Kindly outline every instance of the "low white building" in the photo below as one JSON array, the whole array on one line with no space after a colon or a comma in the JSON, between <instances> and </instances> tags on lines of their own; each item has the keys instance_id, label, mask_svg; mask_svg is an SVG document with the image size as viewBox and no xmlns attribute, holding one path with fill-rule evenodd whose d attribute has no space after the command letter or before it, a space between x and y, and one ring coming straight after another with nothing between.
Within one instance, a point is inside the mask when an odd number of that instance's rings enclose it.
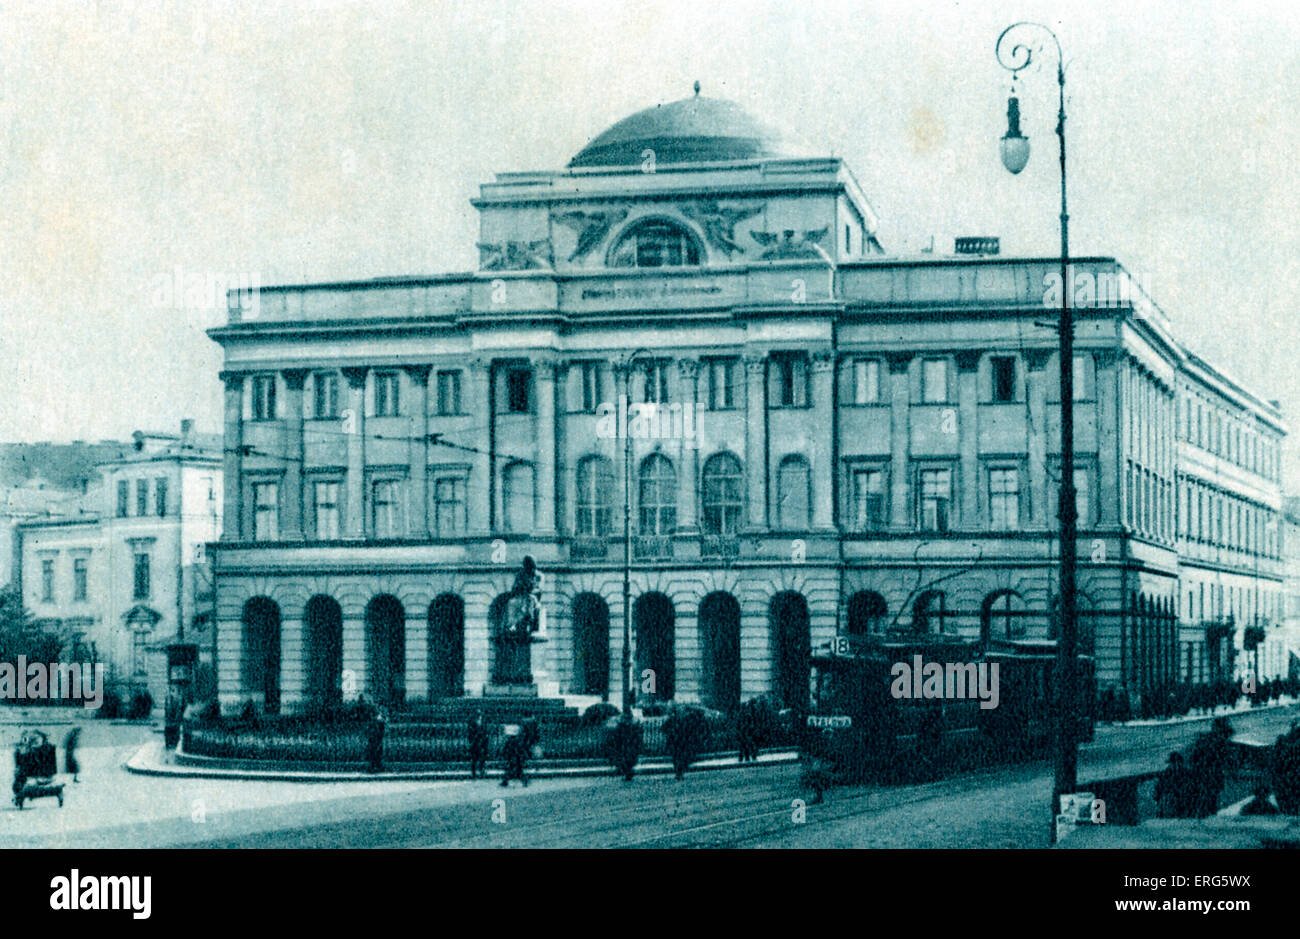
<instances>
[{"instance_id":1,"label":"low white building","mask_svg":"<svg viewBox=\"0 0 1300 939\"><path fill-rule=\"evenodd\" d=\"M211 689L213 634L211 580L204 545L219 537L223 484L219 437L193 433L187 420L180 435L136 434L134 450L121 459L101 464L102 484L87 494L83 516L28 521L17 526L21 590L24 604L41 628L63 639L63 658L91 658L105 664L108 686L126 699L138 689L147 689L160 707L166 696L166 645L180 641L197 643L201 654L195 690L202 696Z\"/></svg>"}]
</instances>

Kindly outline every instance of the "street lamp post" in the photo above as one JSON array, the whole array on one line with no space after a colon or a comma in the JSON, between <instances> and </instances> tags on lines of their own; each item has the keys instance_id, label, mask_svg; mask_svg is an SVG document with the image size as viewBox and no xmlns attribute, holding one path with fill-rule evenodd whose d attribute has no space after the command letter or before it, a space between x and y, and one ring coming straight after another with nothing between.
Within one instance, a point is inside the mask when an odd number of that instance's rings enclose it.
<instances>
[{"instance_id":1,"label":"street lamp post","mask_svg":"<svg viewBox=\"0 0 1300 939\"><path fill-rule=\"evenodd\" d=\"M1064 67L1061 45L1053 31L1039 23L1018 22L1001 32L994 47L998 63L1013 74L1013 92L1008 103L1008 130L1000 145L1002 161L1011 174L1020 173L1029 158L1029 142L1019 129L1019 103L1014 93L1014 82L1020 71L1030 65L1036 50L1017 37L1037 30L1049 36L1056 49L1059 107L1056 131L1059 141L1060 184L1061 300L1058 329L1059 339L1061 448L1059 498L1059 598L1060 626L1057 646L1056 697L1053 719L1056 742L1055 778L1052 799L1051 841L1056 839L1056 818L1060 810L1060 796L1075 791L1077 769L1076 712L1077 704L1077 620L1076 569L1077 511L1074 481L1073 346L1073 321L1070 296L1065 120Z\"/></svg>"},{"instance_id":2,"label":"street lamp post","mask_svg":"<svg viewBox=\"0 0 1300 939\"><path fill-rule=\"evenodd\" d=\"M622 399L619 403L623 419L624 453L623 547L624 553L622 597L623 595L622 674L623 685L622 708L624 717L631 718L634 701L632 685L631 616L630 598L631 546L630 528L632 476L631 472L632 450L630 429L631 405L631 372L635 359L649 350L639 349L624 358L620 366L622 390ZM618 418L616 414L616 429L618 425Z\"/></svg>"}]
</instances>

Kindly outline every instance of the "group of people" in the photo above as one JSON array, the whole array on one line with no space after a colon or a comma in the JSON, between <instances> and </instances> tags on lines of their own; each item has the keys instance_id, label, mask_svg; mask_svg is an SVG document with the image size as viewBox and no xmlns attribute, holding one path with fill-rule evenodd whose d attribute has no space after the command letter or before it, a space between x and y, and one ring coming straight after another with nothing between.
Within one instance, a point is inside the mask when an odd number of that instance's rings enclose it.
<instances>
[{"instance_id":1,"label":"group of people","mask_svg":"<svg viewBox=\"0 0 1300 939\"><path fill-rule=\"evenodd\" d=\"M528 785L527 762L536 752L540 742L540 728L536 719L529 718L520 724L508 724L504 726L505 740L502 749L502 756L505 766L500 785L507 788L511 780L519 780L524 786ZM468 732L471 778L485 778L490 741L489 732L482 713L478 713L469 725Z\"/></svg>"}]
</instances>

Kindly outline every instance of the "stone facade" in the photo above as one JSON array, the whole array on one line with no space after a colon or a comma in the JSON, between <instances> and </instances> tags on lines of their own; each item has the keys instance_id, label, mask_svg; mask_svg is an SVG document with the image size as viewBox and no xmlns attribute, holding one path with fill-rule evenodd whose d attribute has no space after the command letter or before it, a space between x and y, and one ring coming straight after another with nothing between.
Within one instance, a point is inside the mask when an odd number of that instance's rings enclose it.
<instances>
[{"instance_id":1,"label":"stone facade","mask_svg":"<svg viewBox=\"0 0 1300 939\"><path fill-rule=\"evenodd\" d=\"M82 513L76 517L25 522L17 527L21 566L20 588L25 606L42 629L62 639L65 657L103 662L108 687L125 698L137 690L148 690L160 709L167 695L166 645L182 640L198 644L200 657L195 689L200 695L213 693L215 632L212 579L205 548L221 531L222 482L219 441L211 435L193 434L187 425L181 435L140 434L140 449L96 466L103 482L85 494Z\"/></svg>"},{"instance_id":2,"label":"stone facade","mask_svg":"<svg viewBox=\"0 0 1300 939\"><path fill-rule=\"evenodd\" d=\"M543 694L621 696L623 504L629 494L637 693L727 706L765 691L797 701L809 650L842 631L931 630L1012 642L1049 641L1056 551L1055 480L1060 476L1055 335L1035 324L1060 303L1053 259L885 255L870 205L842 160L807 158L737 120L712 137L696 137L687 99L618 124L563 171L502 174L479 193L481 270L473 273L262 289L233 297L229 324L210 333L225 349L225 530L215 550L220 702L228 711L251 699L274 711L366 692L393 703L481 692L492 682L494 609L526 554L543 570L549 641L538 648L533 671ZM1080 494L1079 586L1084 637L1102 685L1148 696L1195 675L1203 615L1181 611L1183 445L1178 414L1193 384L1250 427L1257 457L1249 469L1198 468L1222 488L1241 493L1264 523L1279 510L1277 452L1284 430L1278 410L1184 350L1163 314L1111 257L1076 258L1076 473ZM669 140L683 162L655 164L648 141ZM1281 575L1267 556L1258 573L1274 591Z\"/></svg>"}]
</instances>

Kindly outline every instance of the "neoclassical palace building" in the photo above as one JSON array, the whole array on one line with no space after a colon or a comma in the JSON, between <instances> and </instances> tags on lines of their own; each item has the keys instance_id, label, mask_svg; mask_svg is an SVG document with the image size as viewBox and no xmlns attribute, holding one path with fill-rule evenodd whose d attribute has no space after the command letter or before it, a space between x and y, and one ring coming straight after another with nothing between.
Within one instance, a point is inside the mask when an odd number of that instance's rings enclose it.
<instances>
[{"instance_id":1,"label":"neoclassical palace building","mask_svg":"<svg viewBox=\"0 0 1300 939\"><path fill-rule=\"evenodd\" d=\"M998 256L996 239L960 239L952 256L891 257L877 238L877 217L845 162L808 151L731 103L697 96L636 113L597 136L561 170L502 174L480 188L479 270L465 273L265 288L231 296L229 323L210 334L225 350L224 534L213 548L218 620L218 683L222 707L292 711L362 693L391 705L503 692L529 678L540 695L620 699L624 505L631 507L631 629L638 696L730 706L763 692L793 703L807 694L807 653L839 633L933 632L1007 644L1051 640L1056 541L1055 494L1060 467L1054 331L1038 325L1060 304L1058 260ZM1279 620L1279 446L1285 430L1277 407L1180 346L1165 315L1111 257L1087 257L1074 263L1078 355L1074 365L1082 632L1101 685L1140 697L1229 674L1245 624ZM497 642L510 589L525 555L541 571L545 642L534 646L531 676L521 674Z\"/></svg>"}]
</instances>

